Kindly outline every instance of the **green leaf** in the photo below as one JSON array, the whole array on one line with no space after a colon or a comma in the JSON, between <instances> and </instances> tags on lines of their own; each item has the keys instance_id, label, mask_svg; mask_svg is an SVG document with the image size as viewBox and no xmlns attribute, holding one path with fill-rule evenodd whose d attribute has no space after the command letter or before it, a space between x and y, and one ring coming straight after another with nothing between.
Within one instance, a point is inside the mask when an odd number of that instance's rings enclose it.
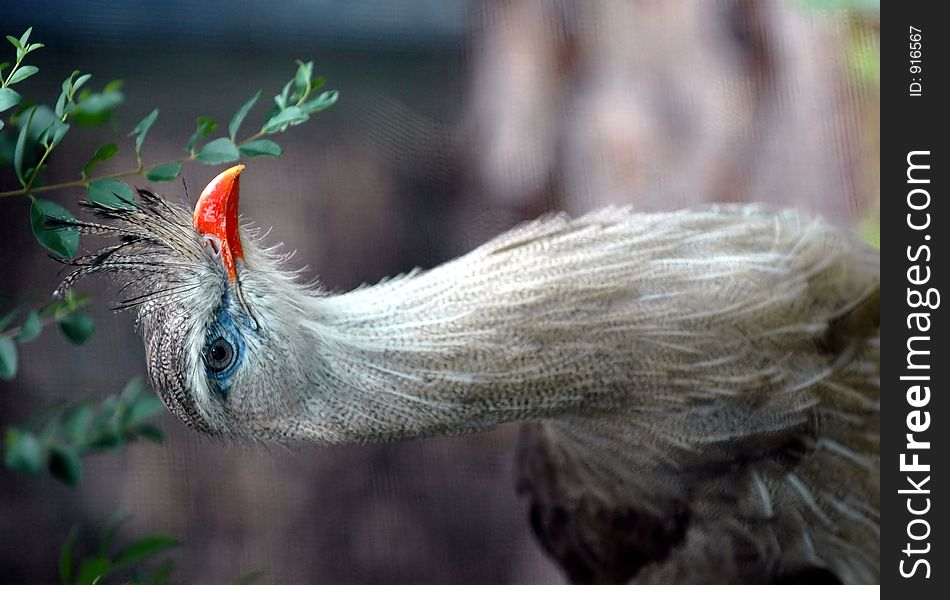
<instances>
[{"instance_id":1,"label":"green leaf","mask_svg":"<svg viewBox=\"0 0 950 600\"><path fill-rule=\"evenodd\" d=\"M18 38L15 37L7 34L6 38L14 47L18 49L22 49L22 46Z\"/></svg>"},{"instance_id":2,"label":"green leaf","mask_svg":"<svg viewBox=\"0 0 950 600\"><path fill-rule=\"evenodd\" d=\"M88 93L89 89L84 89L80 95L79 101L71 113L73 122L78 125L85 126L92 126L104 123L110 119L114 110L124 101L124 95L117 89L105 90L101 93Z\"/></svg>"},{"instance_id":3,"label":"green leaf","mask_svg":"<svg viewBox=\"0 0 950 600\"><path fill-rule=\"evenodd\" d=\"M310 82L312 77L313 65L313 61L305 63L297 59L298 68L295 74L294 81L295 87L296 87L295 98L301 98L308 94L310 89Z\"/></svg>"},{"instance_id":4,"label":"green leaf","mask_svg":"<svg viewBox=\"0 0 950 600\"><path fill-rule=\"evenodd\" d=\"M160 444L164 442L165 437L162 431L156 426L149 424L143 424L131 431L136 435L154 443Z\"/></svg>"},{"instance_id":5,"label":"green leaf","mask_svg":"<svg viewBox=\"0 0 950 600\"><path fill-rule=\"evenodd\" d=\"M115 451L122 447L123 443L121 436L114 430L115 427L107 424L100 427L95 436L88 442L88 448L95 450Z\"/></svg>"},{"instance_id":6,"label":"green leaf","mask_svg":"<svg viewBox=\"0 0 950 600\"><path fill-rule=\"evenodd\" d=\"M81 313L71 313L64 316L59 319L59 327L66 338L76 345L81 345L94 333L95 329L94 323L90 317Z\"/></svg>"},{"instance_id":7,"label":"green leaf","mask_svg":"<svg viewBox=\"0 0 950 600\"><path fill-rule=\"evenodd\" d=\"M52 148L59 144L70 128L70 125L59 121L55 121L53 127L51 127L51 131L48 147Z\"/></svg>"},{"instance_id":8,"label":"green leaf","mask_svg":"<svg viewBox=\"0 0 950 600\"><path fill-rule=\"evenodd\" d=\"M262 95L262 91L259 91L254 95L240 107L230 120L228 128L230 138L232 141L236 141L236 136L241 124L247 115Z\"/></svg>"},{"instance_id":9,"label":"green leaf","mask_svg":"<svg viewBox=\"0 0 950 600\"><path fill-rule=\"evenodd\" d=\"M7 468L13 471L28 475L37 475L42 472L45 461L44 450L37 438L32 433L24 432L14 428L8 428L6 438L6 450L4 461Z\"/></svg>"},{"instance_id":10,"label":"green leaf","mask_svg":"<svg viewBox=\"0 0 950 600\"><path fill-rule=\"evenodd\" d=\"M154 585L159 585L166 584L175 567L175 563L171 558L162 563L153 573L149 579L149 584Z\"/></svg>"},{"instance_id":11,"label":"green leaf","mask_svg":"<svg viewBox=\"0 0 950 600\"><path fill-rule=\"evenodd\" d=\"M335 104L340 94L335 90L329 90L322 93L314 99L301 104L300 108L308 114L310 114L321 111Z\"/></svg>"},{"instance_id":12,"label":"green leaf","mask_svg":"<svg viewBox=\"0 0 950 600\"><path fill-rule=\"evenodd\" d=\"M141 377L135 377L128 381L118 396L118 403L129 403L137 399L144 394L149 393L143 380Z\"/></svg>"},{"instance_id":13,"label":"green leaf","mask_svg":"<svg viewBox=\"0 0 950 600\"><path fill-rule=\"evenodd\" d=\"M27 316L21 326L19 334L17 336L17 342L24 343L31 341L40 335L42 328L42 323L36 311L31 311Z\"/></svg>"},{"instance_id":14,"label":"green leaf","mask_svg":"<svg viewBox=\"0 0 950 600\"><path fill-rule=\"evenodd\" d=\"M118 152L118 147L116 143L112 142L108 142L99 147L94 154L85 165L82 170L82 175L84 179L90 174L94 166L109 159Z\"/></svg>"},{"instance_id":15,"label":"green leaf","mask_svg":"<svg viewBox=\"0 0 950 600\"><path fill-rule=\"evenodd\" d=\"M36 111L29 128L29 137L30 141L38 141L42 139L42 134L49 131L55 122L60 122L52 109L45 105L40 105L36 107Z\"/></svg>"},{"instance_id":16,"label":"green leaf","mask_svg":"<svg viewBox=\"0 0 950 600\"><path fill-rule=\"evenodd\" d=\"M136 400L127 410L123 415L123 426L130 427L140 424L158 414L162 411L164 406L160 400L152 394L148 393Z\"/></svg>"},{"instance_id":17,"label":"green leaf","mask_svg":"<svg viewBox=\"0 0 950 600\"><path fill-rule=\"evenodd\" d=\"M96 556L85 560L81 565L75 583L83 585L88 585L95 584L111 570L112 564L108 558Z\"/></svg>"},{"instance_id":18,"label":"green leaf","mask_svg":"<svg viewBox=\"0 0 950 600\"><path fill-rule=\"evenodd\" d=\"M198 160L206 164L217 164L234 161L239 158L239 153L238 149L230 139L222 137L209 142L200 149L197 156Z\"/></svg>"},{"instance_id":19,"label":"green leaf","mask_svg":"<svg viewBox=\"0 0 950 600\"><path fill-rule=\"evenodd\" d=\"M75 92L79 90L79 88L83 86L92 76L91 74L85 74L78 77L75 82L72 86L72 91Z\"/></svg>"},{"instance_id":20,"label":"green leaf","mask_svg":"<svg viewBox=\"0 0 950 600\"><path fill-rule=\"evenodd\" d=\"M71 486L78 486L82 480L82 464L79 456L75 449L58 445L54 445L49 449L48 467L50 474L61 481Z\"/></svg>"},{"instance_id":21,"label":"green leaf","mask_svg":"<svg viewBox=\"0 0 950 600\"><path fill-rule=\"evenodd\" d=\"M79 445L83 443L85 438L85 433L93 417L93 411L91 406L85 402L80 402L70 407L59 416L58 421L58 429L65 439L72 443Z\"/></svg>"},{"instance_id":22,"label":"green leaf","mask_svg":"<svg viewBox=\"0 0 950 600\"><path fill-rule=\"evenodd\" d=\"M18 40L21 48L27 47L28 43L29 37L32 31L32 26L28 27Z\"/></svg>"},{"instance_id":23,"label":"green leaf","mask_svg":"<svg viewBox=\"0 0 950 600\"><path fill-rule=\"evenodd\" d=\"M7 336L0 337L0 380L9 381L15 377L18 366L18 357L17 348L14 340Z\"/></svg>"},{"instance_id":24,"label":"green leaf","mask_svg":"<svg viewBox=\"0 0 950 600\"><path fill-rule=\"evenodd\" d=\"M291 106L283 109L265 123L262 129L263 133L273 133L286 130L290 126L297 125L304 122L309 118L306 112L295 106Z\"/></svg>"},{"instance_id":25,"label":"green leaf","mask_svg":"<svg viewBox=\"0 0 950 600\"><path fill-rule=\"evenodd\" d=\"M55 130L55 122L50 121L44 129L42 129L36 139L37 143L45 147L49 147L49 142ZM25 178L29 178L30 169L28 169L24 174Z\"/></svg>"},{"instance_id":26,"label":"green leaf","mask_svg":"<svg viewBox=\"0 0 950 600\"><path fill-rule=\"evenodd\" d=\"M118 397L114 395L109 395L102 403L96 416L93 427L97 435L104 433L114 433L115 427L115 422L113 418L115 416L118 403Z\"/></svg>"},{"instance_id":27,"label":"green leaf","mask_svg":"<svg viewBox=\"0 0 950 600\"><path fill-rule=\"evenodd\" d=\"M136 206L131 188L125 183L115 179L103 179L91 182L88 186L88 200L93 203L106 208L129 210L135 210Z\"/></svg>"},{"instance_id":28,"label":"green leaf","mask_svg":"<svg viewBox=\"0 0 950 600\"><path fill-rule=\"evenodd\" d=\"M130 516L122 510L112 516L105 525L100 535L98 547L98 554L101 556L108 556L115 534L122 525L129 520Z\"/></svg>"},{"instance_id":29,"label":"green leaf","mask_svg":"<svg viewBox=\"0 0 950 600\"><path fill-rule=\"evenodd\" d=\"M66 113L67 109L68 95L68 89L67 85L71 82L71 78L63 82L64 89L61 91L54 108L54 112L57 117L61 119ZM70 102L70 108L74 107L74 104Z\"/></svg>"},{"instance_id":30,"label":"green leaf","mask_svg":"<svg viewBox=\"0 0 950 600\"><path fill-rule=\"evenodd\" d=\"M40 317L47 317L75 311L89 304L90 299L87 294L80 293L71 289L66 291L62 298L51 302L40 310Z\"/></svg>"},{"instance_id":31,"label":"green leaf","mask_svg":"<svg viewBox=\"0 0 950 600\"><path fill-rule=\"evenodd\" d=\"M159 112L157 108L154 109L144 118L139 123L128 135L130 136L138 134L135 141L135 147L136 155L140 157L141 152L141 148L144 142L146 136L150 128L157 118Z\"/></svg>"},{"instance_id":32,"label":"green leaf","mask_svg":"<svg viewBox=\"0 0 950 600\"><path fill-rule=\"evenodd\" d=\"M75 524L70 530L61 550L58 563L60 579L62 583L67 584L72 583L75 548L79 533L79 525Z\"/></svg>"},{"instance_id":33,"label":"green leaf","mask_svg":"<svg viewBox=\"0 0 950 600\"><path fill-rule=\"evenodd\" d=\"M276 157L282 155L282 148L276 143L270 140L262 139L243 144L239 149L240 153L246 156L272 156Z\"/></svg>"},{"instance_id":34,"label":"green leaf","mask_svg":"<svg viewBox=\"0 0 950 600\"><path fill-rule=\"evenodd\" d=\"M20 94L9 88L0 88L0 112L4 111L18 104L22 98Z\"/></svg>"},{"instance_id":35,"label":"green leaf","mask_svg":"<svg viewBox=\"0 0 950 600\"><path fill-rule=\"evenodd\" d=\"M38 109L37 107L33 107L25 125L20 128L19 135L16 143L14 155L14 168L19 181L25 186L26 180L24 176L23 163L27 137L28 132L33 119Z\"/></svg>"},{"instance_id":36,"label":"green leaf","mask_svg":"<svg viewBox=\"0 0 950 600\"><path fill-rule=\"evenodd\" d=\"M39 71L38 67L31 65L21 65L10 77L6 83L10 85L21 82Z\"/></svg>"},{"instance_id":37,"label":"green leaf","mask_svg":"<svg viewBox=\"0 0 950 600\"><path fill-rule=\"evenodd\" d=\"M197 142L206 137L216 128L216 124L214 120L208 117L198 117L196 121L196 132L191 136L186 144L186 150L190 155L193 154Z\"/></svg>"},{"instance_id":38,"label":"green leaf","mask_svg":"<svg viewBox=\"0 0 950 600\"><path fill-rule=\"evenodd\" d=\"M160 164L151 169L146 175L147 178L152 181L172 181L177 178L181 171L181 165L175 162L169 162Z\"/></svg>"},{"instance_id":39,"label":"green leaf","mask_svg":"<svg viewBox=\"0 0 950 600\"><path fill-rule=\"evenodd\" d=\"M31 224L34 236L41 245L52 252L66 258L72 258L78 249L79 231L74 227L47 226L46 219L53 218L67 220L74 220L75 218L68 210L55 202L38 199L34 199L31 208Z\"/></svg>"},{"instance_id":40,"label":"green leaf","mask_svg":"<svg viewBox=\"0 0 950 600\"><path fill-rule=\"evenodd\" d=\"M280 110L285 109L289 101L293 81L290 81L285 84L280 94L276 95L274 98L275 103Z\"/></svg>"},{"instance_id":41,"label":"green leaf","mask_svg":"<svg viewBox=\"0 0 950 600\"><path fill-rule=\"evenodd\" d=\"M134 541L116 555L114 562L117 567L122 567L129 566L147 559L159 553L163 552L180 545L180 543L175 537L159 534L145 536Z\"/></svg>"}]
</instances>

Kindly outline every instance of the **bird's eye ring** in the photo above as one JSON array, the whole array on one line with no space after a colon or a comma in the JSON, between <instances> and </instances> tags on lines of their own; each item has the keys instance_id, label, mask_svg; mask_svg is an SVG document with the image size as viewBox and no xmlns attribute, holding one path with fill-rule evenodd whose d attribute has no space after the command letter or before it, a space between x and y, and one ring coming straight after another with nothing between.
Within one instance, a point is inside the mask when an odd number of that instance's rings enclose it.
<instances>
[{"instance_id":1,"label":"bird's eye ring","mask_svg":"<svg viewBox=\"0 0 950 600\"><path fill-rule=\"evenodd\" d=\"M209 370L215 373L220 373L230 368L234 363L236 359L236 353L234 348L230 341L223 337L218 337L209 344L205 352L205 362Z\"/></svg>"}]
</instances>

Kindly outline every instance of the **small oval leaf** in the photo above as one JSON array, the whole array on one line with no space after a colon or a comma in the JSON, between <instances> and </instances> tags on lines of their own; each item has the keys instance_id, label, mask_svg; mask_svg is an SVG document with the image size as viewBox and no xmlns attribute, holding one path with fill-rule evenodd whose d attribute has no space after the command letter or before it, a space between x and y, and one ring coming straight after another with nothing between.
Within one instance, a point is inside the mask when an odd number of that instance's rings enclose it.
<instances>
[{"instance_id":1,"label":"small oval leaf","mask_svg":"<svg viewBox=\"0 0 950 600\"><path fill-rule=\"evenodd\" d=\"M42 323L36 311L31 311L27 316L20 328L20 332L17 336L17 342L24 343L31 341L40 335L42 328Z\"/></svg>"},{"instance_id":2,"label":"small oval leaf","mask_svg":"<svg viewBox=\"0 0 950 600\"><path fill-rule=\"evenodd\" d=\"M165 535L148 535L134 541L115 556L115 566L129 566L147 559L159 553L180 545L180 543L176 538Z\"/></svg>"},{"instance_id":3,"label":"small oval leaf","mask_svg":"<svg viewBox=\"0 0 950 600\"><path fill-rule=\"evenodd\" d=\"M65 337L75 344L80 345L84 343L94 333L95 329L94 323L90 317L81 313L71 313L59 318L59 324L60 328Z\"/></svg>"},{"instance_id":4,"label":"small oval leaf","mask_svg":"<svg viewBox=\"0 0 950 600\"><path fill-rule=\"evenodd\" d=\"M129 428L145 422L149 419L163 411L164 405L154 394L148 393L138 399L126 409L122 415L122 421L123 427Z\"/></svg>"},{"instance_id":5,"label":"small oval leaf","mask_svg":"<svg viewBox=\"0 0 950 600\"><path fill-rule=\"evenodd\" d=\"M109 573L112 565L109 559L104 557L95 556L84 561L79 568L79 572L76 578L75 583L83 585L90 585L98 583L102 577Z\"/></svg>"},{"instance_id":6,"label":"small oval leaf","mask_svg":"<svg viewBox=\"0 0 950 600\"><path fill-rule=\"evenodd\" d=\"M85 179L90 174L94 166L109 159L118 152L118 147L116 143L112 142L108 142L99 147L83 168L82 171L82 175Z\"/></svg>"},{"instance_id":7,"label":"small oval leaf","mask_svg":"<svg viewBox=\"0 0 950 600\"><path fill-rule=\"evenodd\" d=\"M218 164L237 160L239 157L239 150L229 138L219 138L209 142L201 148L197 156L198 160L206 164Z\"/></svg>"},{"instance_id":8,"label":"small oval leaf","mask_svg":"<svg viewBox=\"0 0 950 600\"><path fill-rule=\"evenodd\" d=\"M72 583L73 569L76 541L79 534L79 527L77 523L71 528L65 543L61 550L58 564L61 583L68 584Z\"/></svg>"},{"instance_id":9,"label":"small oval leaf","mask_svg":"<svg viewBox=\"0 0 950 600\"><path fill-rule=\"evenodd\" d=\"M82 465L81 460L77 452L72 448L55 445L50 448L48 460L48 470L52 476L71 486L78 486L82 481Z\"/></svg>"},{"instance_id":10,"label":"small oval leaf","mask_svg":"<svg viewBox=\"0 0 950 600\"><path fill-rule=\"evenodd\" d=\"M23 164L27 138L30 126L39 107L33 107L27 120L25 125L21 126L15 147L14 154L14 170L20 182L25 186L26 182L24 175L24 168Z\"/></svg>"},{"instance_id":11,"label":"small oval leaf","mask_svg":"<svg viewBox=\"0 0 950 600\"><path fill-rule=\"evenodd\" d=\"M39 69L32 65L22 65L16 70L6 83L9 85L20 82L37 73Z\"/></svg>"},{"instance_id":12,"label":"small oval leaf","mask_svg":"<svg viewBox=\"0 0 950 600\"><path fill-rule=\"evenodd\" d=\"M145 439L154 443L162 443L164 440L164 435L158 427L150 424L145 424L139 426L132 432Z\"/></svg>"},{"instance_id":13,"label":"small oval leaf","mask_svg":"<svg viewBox=\"0 0 950 600\"><path fill-rule=\"evenodd\" d=\"M66 440L74 444L82 444L85 440L85 434L93 417L93 410L87 403L82 402L69 407L58 419L58 426L59 430Z\"/></svg>"},{"instance_id":14,"label":"small oval leaf","mask_svg":"<svg viewBox=\"0 0 950 600\"><path fill-rule=\"evenodd\" d=\"M277 157L282 154L282 148L276 143L270 140L262 139L243 144L239 149L241 154L247 156L270 156Z\"/></svg>"},{"instance_id":15,"label":"small oval leaf","mask_svg":"<svg viewBox=\"0 0 950 600\"><path fill-rule=\"evenodd\" d=\"M37 438L32 433L24 432L14 428L8 428L6 438L6 449L4 461L6 467L16 472L29 475L36 475L42 472L45 460L45 454L42 446Z\"/></svg>"},{"instance_id":16,"label":"small oval leaf","mask_svg":"<svg viewBox=\"0 0 950 600\"><path fill-rule=\"evenodd\" d=\"M135 140L135 147L136 155L139 156L141 152L141 148L148 132L150 128L156 120L159 113L158 108L154 109L144 118L139 123L128 135L130 136L138 134Z\"/></svg>"},{"instance_id":17,"label":"small oval leaf","mask_svg":"<svg viewBox=\"0 0 950 600\"><path fill-rule=\"evenodd\" d=\"M0 380L9 381L15 377L18 366L18 359L17 348L14 340L9 337L0 337Z\"/></svg>"},{"instance_id":18,"label":"small oval leaf","mask_svg":"<svg viewBox=\"0 0 950 600\"><path fill-rule=\"evenodd\" d=\"M128 185L115 179L104 179L91 182L88 187L88 200L93 203L106 208L132 210L136 209L132 190Z\"/></svg>"},{"instance_id":19,"label":"small oval leaf","mask_svg":"<svg viewBox=\"0 0 950 600\"><path fill-rule=\"evenodd\" d=\"M290 106L282 110L267 121L261 130L267 133L272 133L286 130L290 126L297 125L304 122L309 118L306 112L295 106Z\"/></svg>"},{"instance_id":20,"label":"small oval leaf","mask_svg":"<svg viewBox=\"0 0 950 600\"><path fill-rule=\"evenodd\" d=\"M299 107L308 114L310 114L321 111L335 104L340 94L335 90L329 90L322 93L314 99L304 103Z\"/></svg>"},{"instance_id":21,"label":"small oval leaf","mask_svg":"<svg viewBox=\"0 0 950 600\"><path fill-rule=\"evenodd\" d=\"M310 81L312 77L313 65L312 61L305 63L297 59L298 68L295 74L294 80L295 88L295 98L301 98L310 91Z\"/></svg>"},{"instance_id":22,"label":"small oval leaf","mask_svg":"<svg viewBox=\"0 0 950 600\"><path fill-rule=\"evenodd\" d=\"M241 106L236 112L230 121L228 129L231 140L235 141L236 136L241 124L247 115L262 95L262 91L259 91Z\"/></svg>"},{"instance_id":23,"label":"small oval leaf","mask_svg":"<svg viewBox=\"0 0 950 600\"><path fill-rule=\"evenodd\" d=\"M54 123L58 123L52 128L52 132L50 136L49 147L54 147L58 145L69 130L71 125L59 122Z\"/></svg>"},{"instance_id":24,"label":"small oval leaf","mask_svg":"<svg viewBox=\"0 0 950 600\"><path fill-rule=\"evenodd\" d=\"M146 174L147 178L152 181L172 181L177 178L181 171L181 165L175 162L169 162L157 165Z\"/></svg>"},{"instance_id":25,"label":"small oval leaf","mask_svg":"<svg viewBox=\"0 0 950 600\"><path fill-rule=\"evenodd\" d=\"M18 104L22 98L20 94L9 88L0 88L0 112L4 111Z\"/></svg>"},{"instance_id":26,"label":"small oval leaf","mask_svg":"<svg viewBox=\"0 0 950 600\"><path fill-rule=\"evenodd\" d=\"M37 199L32 202L31 213L31 225L35 237L41 245L54 253L66 258L72 258L78 249L79 233L76 228L61 226L47 226L46 219L53 218L67 220L74 220L75 218L69 211L60 205L51 201Z\"/></svg>"},{"instance_id":27,"label":"small oval leaf","mask_svg":"<svg viewBox=\"0 0 950 600\"><path fill-rule=\"evenodd\" d=\"M196 124L196 129L194 133L187 142L185 149L189 154L193 154L197 142L206 137L216 128L216 124L214 120L209 117L197 117Z\"/></svg>"}]
</instances>

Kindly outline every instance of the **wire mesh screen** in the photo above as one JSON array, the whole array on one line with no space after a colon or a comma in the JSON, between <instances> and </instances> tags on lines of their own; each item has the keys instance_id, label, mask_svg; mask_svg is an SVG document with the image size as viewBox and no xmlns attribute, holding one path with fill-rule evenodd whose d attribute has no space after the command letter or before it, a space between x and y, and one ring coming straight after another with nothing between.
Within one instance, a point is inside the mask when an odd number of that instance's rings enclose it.
<instances>
[{"instance_id":1,"label":"wire mesh screen","mask_svg":"<svg viewBox=\"0 0 950 600\"><path fill-rule=\"evenodd\" d=\"M222 122L257 89L278 90L292 72L294 58L310 59L342 97L337 105L281 137L283 157L251 161L243 177L242 210L249 219L297 253L293 263L331 290L343 291L418 267L434 267L526 219L560 209L576 216L609 203L656 211L715 202L751 202L803 208L839 225L873 231L879 204L877 32L877 3L796 1L671 1L591 2L560 0L333 2L186 2L93 3L33 2L6 7L5 34L32 27L45 44L40 71L22 93L46 101L75 67L94 74L99 84L122 78L127 99L117 113L117 128L77 130L43 175L47 182L73 180L93 147L120 136L155 106L161 111L145 151L156 160L179 155L200 114ZM514 458L519 425L456 438L330 448L260 446L205 439L165 414L157 422L168 437L163 444L137 443L120 453L96 455L85 462L85 482L77 488L0 469L0 583L54 582L58 551L73 523L81 523L87 540L120 510L132 516L120 537L160 531L179 537L174 582L224 583L256 570L272 583L542 583L566 580L532 535L527 505L515 490ZM104 281L88 281L81 288L91 296L96 333L81 350L52 334L22 347L17 379L0 383L0 425L12 427L55 401L105 397L145 370L144 352L130 315L108 311L116 290ZM0 297L9 304L51 294L63 273L31 239L28 201L15 197L1 201ZM189 202L219 168L189 163L179 184L136 183ZM83 193L73 188L50 196L74 209ZM134 168L134 154L123 149L114 164ZM17 186L9 167L3 167L2 190Z\"/></svg>"}]
</instances>

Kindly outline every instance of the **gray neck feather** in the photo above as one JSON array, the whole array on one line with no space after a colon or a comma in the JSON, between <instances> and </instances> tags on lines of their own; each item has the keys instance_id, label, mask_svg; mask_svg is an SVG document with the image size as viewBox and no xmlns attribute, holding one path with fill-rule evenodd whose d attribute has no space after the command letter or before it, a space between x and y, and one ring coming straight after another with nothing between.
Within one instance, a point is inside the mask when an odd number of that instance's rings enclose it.
<instances>
[{"instance_id":1,"label":"gray neck feather","mask_svg":"<svg viewBox=\"0 0 950 600\"><path fill-rule=\"evenodd\" d=\"M829 322L876 291L876 255L825 225L805 222L793 214L765 214L749 208L643 216L611 208L576 220L558 217L536 222L507 234L461 258L424 273L413 274L337 296L296 295L292 305L305 317L287 337L296 346L289 355L311 376L307 396L273 426L284 436L312 441L373 441L477 431L510 421L621 416L643 428L642 439L675 444L683 440L763 428L795 427L807 419L806 409L816 403L814 389L829 373L829 357L791 350L826 331ZM741 406L745 419L737 431L724 398L739 401L764 398L758 407Z\"/></svg>"}]
</instances>

